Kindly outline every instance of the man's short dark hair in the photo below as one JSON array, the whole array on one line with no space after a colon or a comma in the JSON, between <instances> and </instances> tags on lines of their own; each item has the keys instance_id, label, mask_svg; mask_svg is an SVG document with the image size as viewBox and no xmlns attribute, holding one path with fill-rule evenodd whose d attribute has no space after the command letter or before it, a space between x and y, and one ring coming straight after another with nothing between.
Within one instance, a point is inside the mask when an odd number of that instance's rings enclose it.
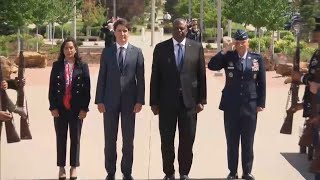
<instances>
[{"instance_id":1,"label":"man's short dark hair","mask_svg":"<svg viewBox=\"0 0 320 180\"><path fill-rule=\"evenodd\" d=\"M125 19L121 18L119 18L119 19L115 21L113 27L114 25L114 29L115 31L118 25L122 25L126 27L130 32L131 30L131 26L129 22Z\"/></svg>"}]
</instances>

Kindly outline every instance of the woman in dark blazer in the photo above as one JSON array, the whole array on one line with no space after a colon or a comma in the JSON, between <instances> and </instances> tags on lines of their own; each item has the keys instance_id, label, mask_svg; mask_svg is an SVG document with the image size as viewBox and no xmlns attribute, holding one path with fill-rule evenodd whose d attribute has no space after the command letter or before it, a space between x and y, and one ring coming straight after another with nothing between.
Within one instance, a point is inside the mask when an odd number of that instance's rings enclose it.
<instances>
[{"instance_id":1,"label":"woman in dark blazer","mask_svg":"<svg viewBox=\"0 0 320 180\"><path fill-rule=\"evenodd\" d=\"M69 126L71 143L70 150L70 180L77 180L76 169L79 165L80 140L81 130L84 117L85 118L88 111L88 107L90 100L90 81L88 65L80 59L77 45L74 39L69 38L62 43L58 60L53 63L50 77L49 94L50 110L53 117L54 117L54 121L57 143L57 166L59 166L59 180L65 180L66 178L65 166L66 162L66 150L68 126Z\"/></svg>"}]
</instances>

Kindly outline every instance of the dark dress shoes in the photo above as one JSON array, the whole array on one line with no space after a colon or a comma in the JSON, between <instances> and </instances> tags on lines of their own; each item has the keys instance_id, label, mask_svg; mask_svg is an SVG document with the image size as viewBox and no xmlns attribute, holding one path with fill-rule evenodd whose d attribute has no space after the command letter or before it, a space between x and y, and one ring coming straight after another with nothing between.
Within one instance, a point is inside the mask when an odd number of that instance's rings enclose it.
<instances>
[{"instance_id":1,"label":"dark dress shoes","mask_svg":"<svg viewBox=\"0 0 320 180\"><path fill-rule=\"evenodd\" d=\"M108 175L106 178L106 180L115 180L115 175Z\"/></svg>"},{"instance_id":2,"label":"dark dress shoes","mask_svg":"<svg viewBox=\"0 0 320 180\"><path fill-rule=\"evenodd\" d=\"M77 177L70 177L70 180L77 180Z\"/></svg>"},{"instance_id":3,"label":"dark dress shoes","mask_svg":"<svg viewBox=\"0 0 320 180\"><path fill-rule=\"evenodd\" d=\"M162 179L165 180L175 180L175 176L173 175L167 175Z\"/></svg>"},{"instance_id":4,"label":"dark dress shoes","mask_svg":"<svg viewBox=\"0 0 320 180\"><path fill-rule=\"evenodd\" d=\"M66 177L60 177L57 179L62 180L66 180Z\"/></svg>"},{"instance_id":5,"label":"dark dress shoes","mask_svg":"<svg viewBox=\"0 0 320 180\"><path fill-rule=\"evenodd\" d=\"M180 178L180 180L189 180L189 177L186 175L181 175Z\"/></svg>"},{"instance_id":6,"label":"dark dress shoes","mask_svg":"<svg viewBox=\"0 0 320 180\"><path fill-rule=\"evenodd\" d=\"M242 175L242 179L249 180L255 180L254 176L252 174L248 173Z\"/></svg>"},{"instance_id":7,"label":"dark dress shoes","mask_svg":"<svg viewBox=\"0 0 320 180\"><path fill-rule=\"evenodd\" d=\"M124 175L123 178L123 180L134 180L134 178L130 175Z\"/></svg>"},{"instance_id":8,"label":"dark dress shoes","mask_svg":"<svg viewBox=\"0 0 320 180\"><path fill-rule=\"evenodd\" d=\"M238 179L238 177L237 173L229 173L229 174L226 179L229 180Z\"/></svg>"}]
</instances>

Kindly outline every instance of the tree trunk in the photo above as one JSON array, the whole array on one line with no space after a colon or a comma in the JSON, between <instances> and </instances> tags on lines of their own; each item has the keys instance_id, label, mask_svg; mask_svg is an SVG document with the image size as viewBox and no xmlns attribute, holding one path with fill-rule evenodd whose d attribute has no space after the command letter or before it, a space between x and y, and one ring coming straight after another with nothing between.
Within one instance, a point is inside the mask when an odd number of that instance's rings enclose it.
<instances>
[{"instance_id":1,"label":"tree trunk","mask_svg":"<svg viewBox=\"0 0 320 180\"><path fill-rule=\"evenodd\" d=\"M53 48L54 37L55 31L55 27L53 22L52 24L53 28L52 35L52 50Z\"/></svg>"},{"instance_id":2,"label":"tree trunk","mask_svg":"<svg viewBox=\"0 0 320 180\"><path fill-rule=\"evenodd\" d=\"M39 42L38 29L38 24L36 27L36 37L37 35L36 40L36 51L39 52Z\"/></svg>"},{"instance_id":3,"label":"tree trunk","mask_svg":"<svg viewBox=\"0 0 320 180\"><path fill-rule=\"evenodd\" d=\"M64 41L64 26L62 24L61 28L62 30L61 34L62 32L62 36L60 37L62 37L62 41Z\"/></svg>"},{"instance_id":4,"label":"tree trunk","mask_svg":"<svg viewBox=\"0 0 320 180\"><path fill-rule=\"evenodd\" d=\"M272 52L271 55L272 53L271 57L271 61L274 62L274 31L272 31L272 35L271 46L272 50L271 48Z\"/></svg>"},{"instance_id":5,"label":"tree trunk","mask_svg":"<svg viewBox=\"0 0 320 180\"><path fill-rule=\"evenodd\" d=\"M259 36L258 40L259 38L258 43L258 53L262 52L261 51L261 30L262 29L258 28L258 38Z\"/></svg>"},{"instance_id":6,"label":"tree trunk","mask_svg":"<svg viewBox=\"0 0 320 180\"><path fill-rule=\"evenodd\" d=\"M17 39L17 41L18 45L17 43L18 47L18 53L19 53L21 48L20 45L20 28L18 28Z\"/></svg>"},{"instance_id":7,"label":"tree trunk","mask_svg":"<svg viewBox=\"0 0 320 180\"><path fill-rule=\"evenodd\" d=\"M87 36L86 40L89 41L90 32L89 28L90 30L90 26L87 26L86 29L86 36Z\"/></svg>"}]
</instances>

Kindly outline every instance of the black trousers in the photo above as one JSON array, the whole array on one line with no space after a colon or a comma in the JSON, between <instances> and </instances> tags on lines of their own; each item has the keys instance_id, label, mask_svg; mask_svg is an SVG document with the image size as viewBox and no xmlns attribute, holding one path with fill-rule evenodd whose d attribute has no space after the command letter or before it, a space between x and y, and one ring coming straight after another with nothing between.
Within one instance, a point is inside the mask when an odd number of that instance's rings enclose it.
<instances>
[{"instance_id":1,"label":"black trousers","mask_svg":"<svg viewBox=\"0 0 320 180\"><path fill-rule=\"evenodd\" d=\"M67 140L68 126L70 130L70 138L71 142L70 147L70 166L74 167L78 167L80 164L79 160L80 148L80 140L81 132L83 121L78 118L79 112L75 112L66 110L61 110L63 111L59 111L59 117L54 119L55 129L56 133L57 147L57 166L62 167L66 166L66 154Z\"/></svg>"},{"instance_id":2,"label":"black trousers","mask_svg":"<svg viewBox=\"0 0 320 180\"><path fill-rule=\"evenodd\" d=\"M239 143L241 138L241 147L242 165L243 173L251 173L253 162L254 156L253 149L255 130L256 132L257 116L255 102L250 102L247 104L243 104L238 110L234 111L224 111L224 119L225 131L227 143L227 147L228 167L231 173L236 174L238 169L239 149Z\"/></svg>"},{"instance_id":3,"label":"black trousers","mask_svg":"<svg viewBox=\"0 0 320 180\"><path fill-rule=\"evenodd\" d=\"M163 164L163 172L167 175L173 175L175 172L174 166L175 152L174 141L177 123L178 123L179 135L178 159L179 165L179 171L180 175L188 175L190 171L192 163L193 156L193 152L192 150L195 138L197 120L197 116L195 108L188 109L184 106L181 96L180 100L179 107L175 108L171 108L165 107L160 106L159 117L159 127L161 139L161 148Z\"/></svg>"},{"instance_id":4,"label":"black trousers","mask_svg":"<svg viewBox=\"0 0 320 180\"><path fill-rule=\"evenodd\" d=\"M123 142L122 147L122 154L123 154L121 162L121 170L124 176L130 176L132 172L133 158L134 141L135 121L135 113L133 113L133 108L127 108L124 102L122 107L121 105L118 109L109 109L106 106L106 111L104 114L104 125L105 147L104 151L105 155L105 169L109 175L114 175L116 171L117 151L117 140L119 120L119 116L121 115L121 126Z\"/></svg>"}]
</instances>

